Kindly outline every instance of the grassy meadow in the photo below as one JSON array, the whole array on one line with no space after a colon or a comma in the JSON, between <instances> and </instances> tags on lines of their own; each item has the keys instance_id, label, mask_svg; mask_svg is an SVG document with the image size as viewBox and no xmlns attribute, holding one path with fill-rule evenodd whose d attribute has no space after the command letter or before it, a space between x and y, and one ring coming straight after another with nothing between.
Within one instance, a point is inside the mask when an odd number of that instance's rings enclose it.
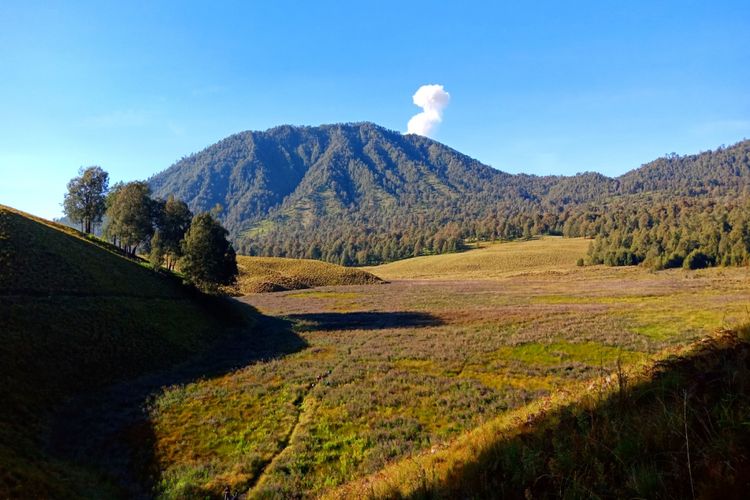
<instances>
[{"instance_id":1,"label":"grassy meadow","mask_svg":"<svg viewBox=\"0 0 750 500\"><path fill-rule=\"evenodd\" d=\"M576 267L575 262L589 246L586 240L546 239L495 245L459 254L412 259L367 269L390 284L339 286L244 296L241 300L289 325L308 347L295 353L267 358L221 376L166 387L148 406L153 435L155 480L159 493L166 499L218 494L224 484L249 492L249 497L334 495L337 487L404 460L448 449L468 432L550 396L573 392L618 368L648 363L667 349L675 350L719 328L748 321L749 271L744 268L651 272L638 268Z\"/></svg>"},{"instance_id":2,"label":"grassy meadow","mask_svg":"<svg viewBox=\"0 0 750 500\"><path fill-rule=\"evenodd\" d=\"M580 238L548 237L525 241L517 241L500 244L481 243L478 248L465 252L444 254L432 256L424 256L401 260L379 266L362 268L386 280L409 279L473 279L500 278L529 273L551 273L569 270L575 265L577 260L586 254L591 240Z\"/></svg>"}]
</instances>

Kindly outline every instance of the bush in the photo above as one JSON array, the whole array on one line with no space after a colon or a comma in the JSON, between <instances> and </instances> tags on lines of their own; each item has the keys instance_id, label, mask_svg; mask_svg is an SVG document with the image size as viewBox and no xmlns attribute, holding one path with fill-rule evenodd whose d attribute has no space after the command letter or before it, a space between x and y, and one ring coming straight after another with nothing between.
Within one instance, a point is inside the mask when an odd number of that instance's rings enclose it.
<instances>
[{"instance_id":1,"label":"bush","mask_svg":"<svg viewBox=\"0 0 750 500\"><path fill-rule=\"evenodd\" d=\"M684 260L684 256L678 253L674 252L669 256L664 263L664 268L673 268L682 267Z\"/></svg>"},{"instance_id":2,"label":"bush","mask_svg":"<svg viewBox=\"0 0 750 500\"><path fill-rule=\"evenodd\" d=\"M701 269L709 267L713 265L713 259L706 254L696 249L691 252L685 259L683 263L683 268L693 270L697 269Z\"/></svg>"}]
</instances>

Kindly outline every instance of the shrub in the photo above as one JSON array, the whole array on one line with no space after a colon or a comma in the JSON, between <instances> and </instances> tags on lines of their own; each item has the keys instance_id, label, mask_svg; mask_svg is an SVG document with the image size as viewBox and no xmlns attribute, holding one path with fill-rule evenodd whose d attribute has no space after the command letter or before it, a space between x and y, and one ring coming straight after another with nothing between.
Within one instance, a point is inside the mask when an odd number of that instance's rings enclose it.
<instances>
[{"instance_id":1,"label":"shrub","mask_svg":"<svg viewBox=\"0 0 750 500\"><path fill-rule=\"evenodd\" d=\"M683 268L693 270L698 269L702 269L713 265L713 259L706 254L696 249L691 252L685 259L683 263Z\"/></svg>"}]
</instances>

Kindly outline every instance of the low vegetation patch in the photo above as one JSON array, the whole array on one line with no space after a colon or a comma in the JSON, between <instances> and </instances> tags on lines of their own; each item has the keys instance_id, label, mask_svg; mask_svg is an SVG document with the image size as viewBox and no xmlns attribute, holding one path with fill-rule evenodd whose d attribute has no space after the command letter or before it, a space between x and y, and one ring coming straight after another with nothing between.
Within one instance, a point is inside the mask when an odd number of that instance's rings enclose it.
<instances>
[{"instance_id":1,"label":"low vegetation patch","mask_svg":"<svg viewBox=\"0 0 750 500\"><path fill-rule=\"evenodd\" d=\"M561 392L490 421L444 449L434 450L390 465L378 473L328 493L329 498L731 498L743 498L750 483L750 437L746 428L750 419L750 338L747 327L731 331L721 331L683 349L662 354L657 362L607 375L574 391Z\"/></svg>"}]
</instances>

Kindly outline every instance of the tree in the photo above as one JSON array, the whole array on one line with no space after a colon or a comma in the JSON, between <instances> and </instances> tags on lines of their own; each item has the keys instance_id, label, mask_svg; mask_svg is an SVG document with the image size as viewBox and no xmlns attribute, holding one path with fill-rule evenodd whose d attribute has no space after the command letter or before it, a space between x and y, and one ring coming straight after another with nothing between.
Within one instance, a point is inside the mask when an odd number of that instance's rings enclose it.
<instances>
[{"instance_id":1,"label":"tree","mask_svg":"<svg viewBox=\"0 0 750 500\"><path fill-rule=\"evenodd\" d=\"M108 220L105 234L112 239L113 243L124 249L130 256L135 256L137 249L141 243L149 240L154 231L155 206L154 202L150 197L150 189L147 183L143 181L135 181L125 184L120 183L113 187L107 199L107 208L106 215Z\"/></svg>"},{"instance_id":2,"label":"tree","mask_svg":"<svg viewBox=\"0 0 750 500\"><path fill-rule=\"evenodd\" d=\"M164 265L166 253L163 239L161 235L161 231L157 229L154 233L150 243L151 248L149 255L149 260L153 267L157 269Z\"/></svg>"},{"instance_id":3,"label":"tree","mask_svg":"<svg viewBox=\"0 0 750 500\"><path fill-rule=\"evenodd\" d=\"M90 234L94 226L101 223L106 208L105 199L109 182L109 175L100 166L92 166L79 169L79 176L70 180L67 185L68 191L65 195L63 205L64 212L73 222L80 223L83 231Z\"/></svg>"},{"instance_id":4,"label":"tree","mask_svg":"<svg viewBox=\"0 0 750 500\"><path fill-rule=\"evenodd\" d=\"M158 215L156 218L156 224L158 229L154 234L154 238L151 243L152 250L158 245L161 256L160 262L165 264L169 270L173 270L177 261L182 255L181 243L190 225L193 216L186 203L170 195L163 204L159 203ZM158 241L156 246L154 241L158 236Z\"/></svg>"},{"instance_id":5,"label":"tree","mask_svg":"<svg viewBox=\"0 0 750 500\"><path fill-rule=\"evenodd\" d=\"M234 282L238 273L235 252L231 244L227 239L228 232L210 213L204 212L193 217L191 224L185 235L182 245L183 256L180 260L180 268L188 279L199 287L206 290L215 291L219 285L227 285Z\"/></svg>"}]
</instances>

